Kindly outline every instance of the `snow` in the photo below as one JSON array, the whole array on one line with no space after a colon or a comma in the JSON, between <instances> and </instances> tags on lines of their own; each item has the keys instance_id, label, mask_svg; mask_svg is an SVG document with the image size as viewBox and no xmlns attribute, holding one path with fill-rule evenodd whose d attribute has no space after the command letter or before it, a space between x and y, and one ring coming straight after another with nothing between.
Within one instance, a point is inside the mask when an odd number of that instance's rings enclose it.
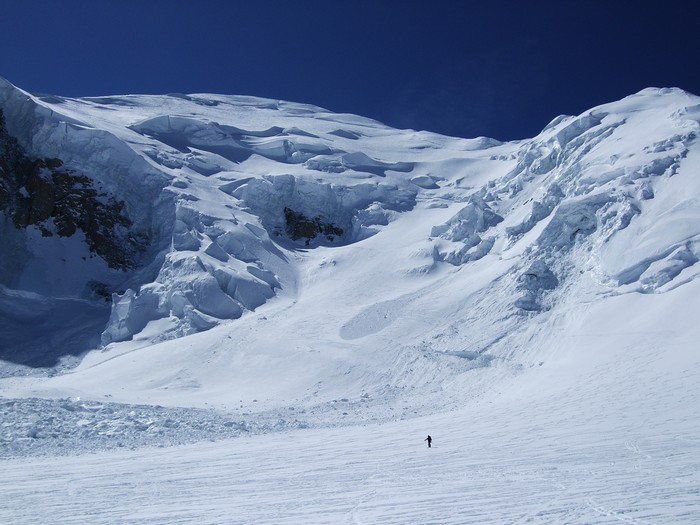
<instances>
[{"instance_id":1,"label":"snow","mask_svg":"<svg viewBox=\"0 0 700 525\"><path fill-rule=\"evenodd\" d=\"M7 248L0 259L0 462L2 467L0 521L11 523L470 523L691 524L700 521L699 339L700 201L697 97L674 89L650 89L572 117L557 117L537 137L509 144L486 138L466 140L386 127L372 120L282 101L207 94L76 99L32 96L0 79L0 102L10 131L35 157L65 156L66 166L88 175L122 199L137 227L151 229L153 241L142 266L118 276L89 253L79 237L42 239L36 230L17 230L0 214L0 231ZM295 239L287 232L285 209L342 229L343 234ZM112 305L78 293L92 279L111 285ZM435 439L430 450L423 441L428 433Z\"/></svg>"},{"instance_id":2,"label":"snow","mask_svg":"<svg viewBox=\"0 0 700 525\"><path fill-rule=\"evenodd\" d=\"M237 438L187 445L93 453L79 456L11 459L3 462L3 486L7 504L0 513L4 521L70 523L175 523L420 523L694 523L698 515L697 491L700 487L697 420L687 408L696 404L699 389L696 374L700 358L684 350L699 336L698 330L684 331L692 315L676 320L663 313L672 304L698 294L697 286L679 288L658 304L651 295L630 312L638 300L629 294L595 305L584 319L573 310L560 348L545 348L537 354L547 362L506 381L489 382L488 391L465 401L466 406L427 416L365 424L336 425L257 433L234 418L230 426L202 412L201 437L220 439L226 432L242 434ZM180 426L176 435L186 437L191 416L181 409L152 408L148 415L141 406L132 412L100 419L110 430L140 421L145 428L132 433L154 435L168 416ZM91 419L109 404L84 403L70 413L83 447L90 434ZM628 322L619 324L619 309L628 309ZM428 450L422 440L428 432L436 439ZM128 439L126 447L142 444L142 439ZM353 412L346 402L340 402L344 411ZM664 321L662 331L654 324Z\"/></svg>"}]
</instances>

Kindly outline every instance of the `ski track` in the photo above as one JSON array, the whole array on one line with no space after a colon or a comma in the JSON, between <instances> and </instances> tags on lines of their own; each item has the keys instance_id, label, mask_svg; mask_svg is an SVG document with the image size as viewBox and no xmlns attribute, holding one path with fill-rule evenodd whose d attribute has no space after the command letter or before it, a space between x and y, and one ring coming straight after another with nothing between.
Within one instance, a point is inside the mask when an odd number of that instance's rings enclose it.
<instances>
[{"instance_id":1,"label":"ski track","mask_svg":"<svg viewBox=\"0 0 700 525\"><path fill-rule=\"evenodd\" d=\"M321 524L416 523L462 524L629 523L635 524L696 523L700 515L700 447L697 431L679 435L666 429L680 426L661 419L644 427L603 420L593 423L583 418L576 424L556 424L567 413L549 412L545 405L536 407L545 416L515 428L506 411L485 406L477 413L467 410L404 421L367 426L295 430L163 448L142 448L61 457L8 459L2 462L2 488L4 503L0 507L0 523L107 524L281 524L308 523ZM437 435L432 450L422 442L425 429L441 428L444 435Z\"/></svg>"}]
</instances>

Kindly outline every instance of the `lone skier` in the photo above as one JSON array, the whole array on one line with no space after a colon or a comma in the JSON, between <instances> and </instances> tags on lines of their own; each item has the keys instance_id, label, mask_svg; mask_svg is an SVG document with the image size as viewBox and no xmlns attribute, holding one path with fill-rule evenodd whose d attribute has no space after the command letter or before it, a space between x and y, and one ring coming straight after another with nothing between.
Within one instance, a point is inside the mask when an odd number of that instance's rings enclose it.
<instances>
[{"instance_id":1,"label":"lone skier","mask_svg":"<svg viewBox=\"0 0 700 525\"><path fill-rule=\"evenodd\" d=\"M429 434L426 439L423 441L427 441L428 447L429 448L431 448L432 438Z\"/></svg>"}]
</instances>

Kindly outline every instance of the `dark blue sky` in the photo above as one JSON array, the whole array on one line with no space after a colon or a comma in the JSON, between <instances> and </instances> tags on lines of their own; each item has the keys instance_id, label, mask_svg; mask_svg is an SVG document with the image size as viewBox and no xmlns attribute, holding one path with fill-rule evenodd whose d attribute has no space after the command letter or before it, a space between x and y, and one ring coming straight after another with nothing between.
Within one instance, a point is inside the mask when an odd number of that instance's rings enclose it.
<instances>
[{"instance_id":1,"label":"dark blue sky","mask_svg":"<svg viewBox=\"0 0 700 525\"><path fill-rule=\"evenodd\" d=\"M700 95L700 75L696 1L517 1L247 0L43 0L7 0L0 9L0 76L31 92L76 96L136 93L203 92L253 95L315 104L339 112L351 112L378 119L392 126L429 130L462 137L485 135L504 140L534 136L557 114L576 114L598 104L615 100L649 86L677 86Z\"/></svg>"}]
</instances>

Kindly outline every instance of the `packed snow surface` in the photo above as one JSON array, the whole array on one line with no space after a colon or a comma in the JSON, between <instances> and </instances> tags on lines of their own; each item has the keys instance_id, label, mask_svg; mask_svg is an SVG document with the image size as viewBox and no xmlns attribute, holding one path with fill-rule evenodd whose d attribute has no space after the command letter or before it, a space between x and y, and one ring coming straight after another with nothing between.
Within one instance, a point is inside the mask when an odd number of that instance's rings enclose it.
<instances>
[{"instance_id":1,"label":"packed snow surface","mask_svg":"<svg viewBox=\"0 0 700 525\"><path fill-rule=\"evenodd\" d=\"M249 97L204 94L86 98L36 97L0 79L0 106L5 124L0 139L0 332L0 456L3 523L258 523L501 524L505 523L670 524L700 522L700 322L700 145L700 98L676 89L650 89L578 115L557 117L535 138L506 144L485 137L468 140L392 128L359 116L335 114L314 106ZM89 216L93 197L117 215L103 219L114 226L115 242L85 226L66 236L65 217L56 213L59 191L73 191ZM114 242L129 248L114 259ZM78 180L77 190L59 185Z\"/></svg>"}]
</instances>

